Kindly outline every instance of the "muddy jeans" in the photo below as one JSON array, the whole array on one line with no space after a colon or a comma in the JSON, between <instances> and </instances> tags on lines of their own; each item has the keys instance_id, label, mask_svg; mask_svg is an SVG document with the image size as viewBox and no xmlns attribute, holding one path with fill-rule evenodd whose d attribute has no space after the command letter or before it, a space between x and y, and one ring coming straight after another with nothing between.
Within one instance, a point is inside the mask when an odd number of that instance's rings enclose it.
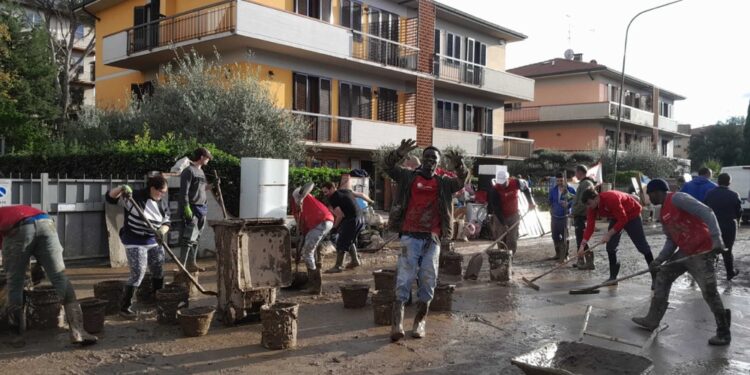
<instances>
[{"instance_id":1,"label":"muddy jeans","mask_svg":"<svg viewBox=\"0 0 750 375\"><path fill-rule=\"evenodd\" d=\"M660 268L655 279L654 298L668 299L673 282L680 276L687 271L700 287L704 299L707 303L714 314L724 314L724 306L717 289L717 281L714 266L715 258L715 254L705 254L685 261L681 263L665 266ZM678 255L669 260L674 260L683 257L682 253L678 252Z\"/></svg>"},{"instance_id":2,"label":"muddy jeans","mask_svg":"<svg viewBox=\"0 0 750 375\"><path fill-rule=\"evenodd\" d=\"M130 270L130 276L127 281L127 285L137 287L140 285L146 273L147 267L150 269L152 278L160 279L163 278L163 266L165 259L165 254L164 249L155 243L154 245L125 245L126 249L126 253Z\"/></svg>"},{"instance_id":3,"label":"muddy jeans","mask_svg":"<svg viewBox=\"0 0 750 375\"><path fill-rule=\"evenodd\" d=\"M428 237L424 238L417 238L407 235L403 235L400 240L402 248L402 252L398 260L398 270L396 284L396 299L401 302L405 303L410 300L411 292L411 285L418 276L418 292L417 296L419 301L428 303L432 300L437 282L439 257L440 251L440 244L435 242L432 238Z\"/></svg>"},{"instance_id":4,"label":"muddy jeans","mask_svg":"<svg viewBox=\"0 0 750 375\"><path fill-rule=\"evenodd\" d=\"M305 235L304 244L302 250L302 256L308 270L315 270L316 256L315 250L322 239L329 233L333 226L333 221L323 221L323 222L311 230Z\"/></svg>"},{"instance_id":5,"label":"muddy jeans","mask_svg":"<svg viewBox=\"0 0 750 375\"><path fill-rule=\"evenodd\" d=\"M181 233L180 241L181 253L181 259L184 265L195 264L196 262L198 244L202 232L206 224L206 215L198 218L195 214L191 220L186 220L184 223L184 227Z\"/></svg>"},{"instance_id":6,"label":"muddy jeans","mask_svg":"<svg viewBox=\"0 0 750 375\"><path fill-rule=\"evenodd\" d=\"M43 267L49 280L55 288L58 295L64 304L76 301L75 291L64 273L65 267L63 260L63 250L58 237L55 224L52 219L41 219L34 222L11 229L4 238L3 249L3 259L4 267L7 273L8 301L8 306L21 306L23 302L23 292L25 276L31 256L34 256Z\"/></svg>"}]
</instances>

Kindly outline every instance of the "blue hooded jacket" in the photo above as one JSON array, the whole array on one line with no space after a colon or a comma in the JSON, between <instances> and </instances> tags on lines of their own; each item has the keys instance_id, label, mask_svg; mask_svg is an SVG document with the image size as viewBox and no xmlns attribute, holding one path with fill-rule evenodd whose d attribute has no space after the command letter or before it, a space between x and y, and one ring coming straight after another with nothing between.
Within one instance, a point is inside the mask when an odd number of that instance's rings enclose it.
<instances>
[{"instance_id":1,"label":"blue hooded jacket","mask_svg":"<svg viewBox=\"0 0 750 375\"><path fill-rule=\"evenodd\" d=\"M717 187L717 184L702 176L697 176L683 186L680 192L686 193L692 196L699 201L703 202L707 192Z\"/></svg>"}]
</instances>

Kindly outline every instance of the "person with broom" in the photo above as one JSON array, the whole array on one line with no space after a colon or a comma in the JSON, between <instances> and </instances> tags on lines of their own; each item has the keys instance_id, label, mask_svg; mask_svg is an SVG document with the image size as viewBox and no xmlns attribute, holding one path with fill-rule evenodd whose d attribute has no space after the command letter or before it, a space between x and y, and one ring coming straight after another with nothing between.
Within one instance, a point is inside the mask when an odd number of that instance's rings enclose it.
<instances>
[{"instance_id":1,"label":"person with broom","mask_svg":"<svg viewBox=\"0 0 750 375\"><path fill-rule=\"evenodd\" d=\"M495 219L499 222L501 228L509 231L504 240L508 250L515 254L519 235L519 229L517 224L522 219L519 211L518 196L519 191L525 195L528 203L528 210L535 210L535 205L528 184L525 180L514 178L505 170L501 170L496 173L496 177L493 181L493 185L488 195L489 200L488 209L488 213L493 215ZM502 229L496 231L496 236L502 235Z\"/></svg>"},{"instance_id":2,"label":"person with broom","mask_svg":"<svg viewBox=\"0 0 750 375\"><path fill-rule=\"evenodd\" d=\"M649 266L653 271L657 271L654 292L647 315L643 317L635 317L631 319L638 325L651 331L657 328L667 309L670 290L673 282L687 271L699 285L704 299L713 313L717 324L716 335L709 339L708 344L721 346L730 344L731 340L730 326L731 322L730 309L725 309L717 289L717 281L714 265L716 254L724 250L720 228L715 215L710 208L687 193L670 193L666 180L654 179L647 184L647 194L654 205L662 205L660 217L666 240L662 250ZM660 265L666 261L673 261L690 256L693 257L680 263Z\"/></svg>"}]
</instances>

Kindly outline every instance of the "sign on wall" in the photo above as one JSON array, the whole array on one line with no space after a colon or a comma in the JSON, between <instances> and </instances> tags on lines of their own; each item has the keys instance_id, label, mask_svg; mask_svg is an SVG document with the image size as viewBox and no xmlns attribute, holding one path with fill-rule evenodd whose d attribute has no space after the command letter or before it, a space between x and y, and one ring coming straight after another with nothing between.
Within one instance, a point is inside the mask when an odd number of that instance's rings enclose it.
<instances>
[{"instance_id":1,"label":"sign on wall","mask_svg":"<svg viewBox=\"0 0 750 375\"><path fill-rule=\"evenodd\" d=\"M0 206L4 206L11 205L12 200L11 199L11 180L4 180L0 179Z\"/></svg>"}]
</instances>

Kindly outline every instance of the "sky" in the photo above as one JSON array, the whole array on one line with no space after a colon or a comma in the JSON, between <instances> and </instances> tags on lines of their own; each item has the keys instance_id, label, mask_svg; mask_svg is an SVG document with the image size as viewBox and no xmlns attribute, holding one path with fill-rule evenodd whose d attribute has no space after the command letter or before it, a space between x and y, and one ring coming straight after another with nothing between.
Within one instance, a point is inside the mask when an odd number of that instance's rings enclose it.
<instances>
[{"instance_id":1,"label":"sky","mask_svg":"<svg viewBox=\"0 0 750 375\"><path fill-rule=\"evenodd\" d=\"M750 0L685 0L677 3L642 14L631 24L624 72L688 98L674 105L674 118L680 122L697 127L714 124L733 116L746 116L750 99ZM628 21L639 12L668 2L663 0L438 0L443 3L527 36L527 40L507 44L506 65L508 69L554 58L562 58L565 50L571 48L577 53L582 53L584 61L594 60L617 71L621 71L625 33Z\"/></svg>"}]
</instances>

